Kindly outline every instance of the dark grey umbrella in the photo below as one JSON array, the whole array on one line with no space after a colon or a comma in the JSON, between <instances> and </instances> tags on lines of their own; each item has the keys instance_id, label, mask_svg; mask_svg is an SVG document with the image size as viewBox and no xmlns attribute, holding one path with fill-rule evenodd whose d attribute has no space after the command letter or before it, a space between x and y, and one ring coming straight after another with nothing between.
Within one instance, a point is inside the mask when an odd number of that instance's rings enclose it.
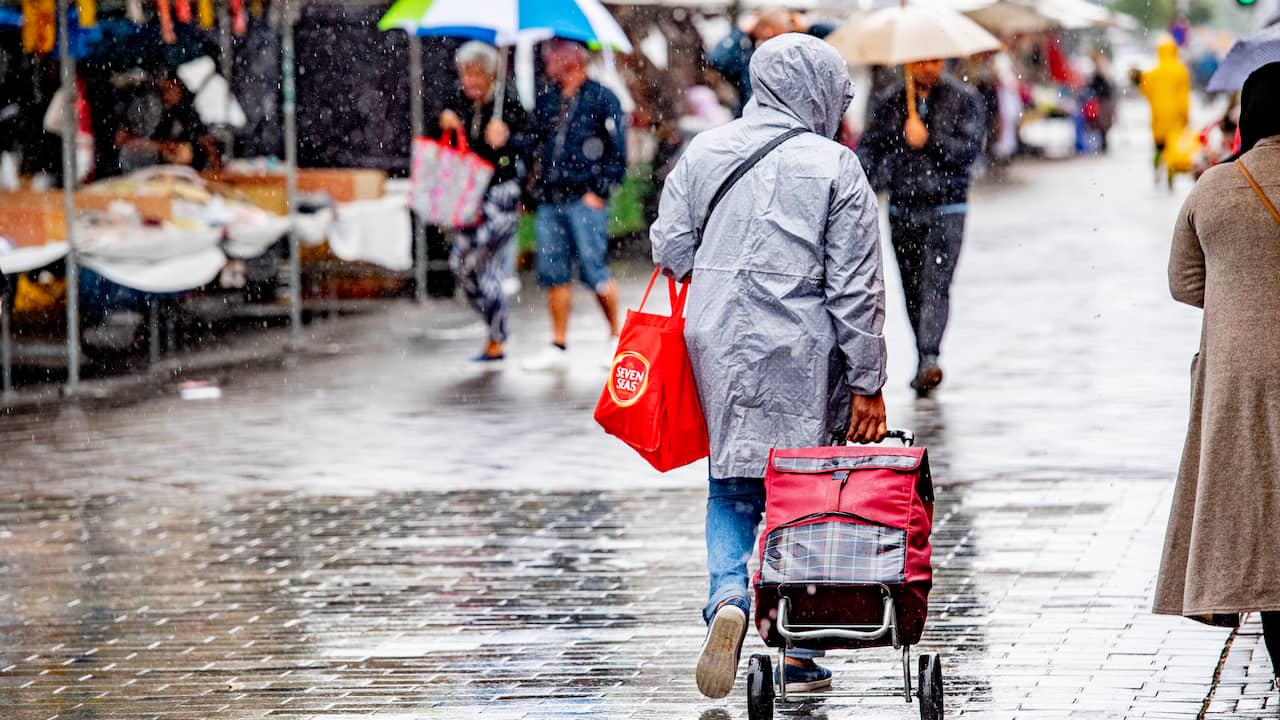
<instances>
[{"instance_id":1,"label":"dark grey umbrella","mask_svg":"<svg viewBox=\"0 0 1280 720\"><path fill-rule=\"evenodd\" d=\"M1208 83L1207 90L1211 92L1223 92L1240 90L1248 76L1257 69L1272 62L1280 62L1280 24L1262 30L1237 42L1231 49L1218 69Z\"/></svg>"}]
</instances>

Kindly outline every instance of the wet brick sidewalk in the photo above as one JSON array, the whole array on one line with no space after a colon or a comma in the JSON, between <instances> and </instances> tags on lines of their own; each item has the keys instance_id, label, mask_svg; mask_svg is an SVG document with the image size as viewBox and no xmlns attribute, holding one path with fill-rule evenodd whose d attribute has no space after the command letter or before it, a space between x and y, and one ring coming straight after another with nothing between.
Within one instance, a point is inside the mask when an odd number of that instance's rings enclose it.
<instances>
[{"instance_id":1,"label":"wet brick sidewalk","mask_svg":"<svg viewBox=\"0 0 1280 720\"><path fill-rule=\"evenodd\" d=\"M1280 695L1277 691L1276 672L1272 667L1263 641L1261 621L1257 614L1250 614L1230 641L1218 679L1207 707L1206 720L1221 720L1271 718L1280 717Z\"/></svg>"},{"instance_id":2,"label":"wet brick sidewalk","mask_svg":"<svg viewBox=\"0 0 1280 720\"><path fill-rule=\"evenodd\" d=\"M24 552L6 558L6 575L23 582L0 596L0 605L24 611L6 622L5 676L12 717L206 718L308 717L694 717L721 704L698 702L689 664L701 638L695 624L701 591L699 493L691 490L534 492L469 491L330 497L299 493L183 503L114 499L23 502L2 507L7 540ZM1203 663L1216 661L1217 650L1203 633L1142 615L1148 581L1143 553L1154 533L1125 529L1122 519L1151 505L1141 487L1122 493L1098 483L998 482L982 488L947 488L937 509L935 611L924 645L946 653L951 708L982 717L1080 716L1195 717L1203 696ZM834 654L836 671L868 688L890 690L898 669L888 651ZM902 706L880 699L871 707L813 712L816 717L912 717ZM1081 500L1104 493L1108 503Z\"/></svg>"},{"instance_id":3,"label":"wet brick sidewalk","mask_svg":"<svg viewBox=\"0 0 1280 720\"><path fill-rule=\"evenodd\" d=\"M727 701L703 701L692 684L693 658L701 640L703 468L658 476L590 421L608 350L597 311L581 296L570 340L577 366L565 377L478 370L464 363L482 340L459 305L401 306L325 326L326 344L294 362L218 373L221 400L187 403L170 389L10 411L0 422L0 717L6 720L286 718L681 718L705 720L746 717L741 682ZM1198 718L1206 704L1228 633L1148 612L1186 415L1187 366L1198 336L1199 316L1168 301L1164 278L1169 229L1180 198L1152 190L1138 141L1118 157L1016 166L1009 184L976 191L946 353L947 384L934 400L916 402L904 388L914 359L890 264L891 422L916 429L931 452L939 490L934 541L936 580L923 649L944 653L949 715L978 718ZM892 689L898 678L897 658L889 651L860 651L830 657L842 688ZM879 698L788 708L790 716L837 719L918 717L914 705ZM513 356L528 355L545 342L545 318L532 291L517 313ZM626 298L636 301L644 266L624 267ZM1240 696L1264 697L1249 680Z\"/></svg>"}]
</instances>

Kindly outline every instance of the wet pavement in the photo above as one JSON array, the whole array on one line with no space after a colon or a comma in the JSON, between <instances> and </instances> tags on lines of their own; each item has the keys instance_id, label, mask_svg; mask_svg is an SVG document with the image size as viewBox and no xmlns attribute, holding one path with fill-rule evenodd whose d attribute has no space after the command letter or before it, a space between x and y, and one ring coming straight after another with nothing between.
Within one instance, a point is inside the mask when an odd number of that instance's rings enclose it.
<instances>
[{"instance_id":1,"label":"wet pavement","mask_svg":"<svg viewBox=\"0 0 1280 720\"><path fill-rule=\"evenodd\" d=\"M1208 720L1225 720L1269 718L1280 717L1280 696L1277 692L1275 677L1263 640L1261 622L1257 614L1250 614L1237 633L1230 640L1204 716Z\"/></svg>"},{"instance_id":2,"label":"wet pavement","mask_svg":"<svg viewBox=\"0 0 1280 720\"><path fill-rule=\"evenodd\" d=\"M640 718L745 718L742 682L725 702L701 700L691 679L706 583L702 565L703 467L659 476L591 422L608 352L604 326L588 297L579 296L570 341L576 367L563 377L467 367L482 339L459 304L401 305L315 327L318 339L303 357L217 373L220 400L183 401L175 387L13 410L0 420L0 719L165 718ZM890 423L915 429L930 450L939 491L934 540L936 584L922 649L943 652L949 714L977 718L1198 718L1206 706L1223 718L1248 708L1208 699L1228 633L1148 612L1186 417L1188 366L1198 340L1199 314L1168 299L1164 273L1169 232L1181 195L1153 189L1142 143L1134 139L1115 157L1017 165L1006 184L976 190L943 361L949 378L934 400L916 401L907 390L913 354L892 264L890 271ZM900 675L893 652L870 650L831 655L841 689L893 690ZM834 700L786 709L798 718L912 718L919 713L901 700ZM1252 672L1229 652L1221 676L1275 718L1260 647L1251 649ZM531 355L545 340L546 320L535 292L528 291L515 319L515 356ZM645 268L623 265L626 299L638 300ZM1251 647L1247 627L1232 648Z\"/></svg>"}]
</instances>

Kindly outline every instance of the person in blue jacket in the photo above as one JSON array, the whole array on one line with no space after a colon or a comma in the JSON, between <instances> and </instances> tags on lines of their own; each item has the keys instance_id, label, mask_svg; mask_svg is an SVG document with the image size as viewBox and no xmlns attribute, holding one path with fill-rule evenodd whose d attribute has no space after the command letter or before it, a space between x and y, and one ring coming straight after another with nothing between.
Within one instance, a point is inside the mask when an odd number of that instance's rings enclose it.
<instances>
[{"instance_id":1,"label":"person in blue jacket","mask_svg":"<svg viewBox=\"0 0 1280 720\"><path fill-rule=\"evenodd\" d=\"M749 76L749 64L755 49L768 40L796 29L790 15L782 9L770 8L758 12L748 32L737 27L707 53L707 65L735 88L739 97L734 116L740 118L747 103L752 98L752 89Z\"/></svg>"},{"instance_id":2,"label":"person in blue jacket","mask_svg":"<svg viewBox=\"0 0 1280 720\"><path fill-rule=\"evenodd\" d=\"M579 279L595 292L614 338L618 333L618 288L608 266L608 201L612 191L622 183L626 172L626 126L620 102L610 90L587 77L588 50L583 44L556 38L543 46L543 61L552 86L538 98L531 127L534 137L533 198L536 203L537 273L539 284L547 289L552 326L551 346L525 362L526 370L561 371L568 369L567 339L575 264Z\"/></svg>"}]
</instances>

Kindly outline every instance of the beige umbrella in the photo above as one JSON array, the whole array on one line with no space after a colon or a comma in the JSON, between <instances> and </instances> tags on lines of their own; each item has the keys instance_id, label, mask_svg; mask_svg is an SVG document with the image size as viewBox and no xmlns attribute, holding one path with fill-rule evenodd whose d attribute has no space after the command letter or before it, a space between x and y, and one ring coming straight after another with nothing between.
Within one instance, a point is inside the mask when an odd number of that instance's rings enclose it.
<instances>
[{"instance_id":1,"label":"beige umbrella","mask_svg":"<svg viewBox=\"0 0 1280 720\"><path fill-rule=\"evenodd\" d=\"M1010 35L1040 32L1050 30L1060 26L1060 21L1040 11L1035 5L1019 0L979 0L972 2L966 2L954 8L992 32Z\"/></svg>"},{"instance_id":2,"label":"beige umbrella","mask_svg":"<svg viewBox=\"0 0 1280 720\"><path fill-rule=\"evenodd\" d=\"M852 64L877 65L896 65L933 59L965 57L1001 49L1000 41L977 23L959 12L940 6L910 5L886 8L856 17L829 35L826 39Z\"/></svg>"},{"instance_id":3,"label":"beige umbrella","mask_svg":"<svg viewBox=\"0 0 1280 720\"><path fill-rule=\"evenodd\" d=\"M999 50L1002 44L995 36L961 13L939 6L904 5L886 8L855 17L826 38L850 64L871 65L897 65L936 59L963 57ZM909 125L923 126L916 112L915 87L911 73L906 72L906 83Z\"/></svg>"}]
</instances>

